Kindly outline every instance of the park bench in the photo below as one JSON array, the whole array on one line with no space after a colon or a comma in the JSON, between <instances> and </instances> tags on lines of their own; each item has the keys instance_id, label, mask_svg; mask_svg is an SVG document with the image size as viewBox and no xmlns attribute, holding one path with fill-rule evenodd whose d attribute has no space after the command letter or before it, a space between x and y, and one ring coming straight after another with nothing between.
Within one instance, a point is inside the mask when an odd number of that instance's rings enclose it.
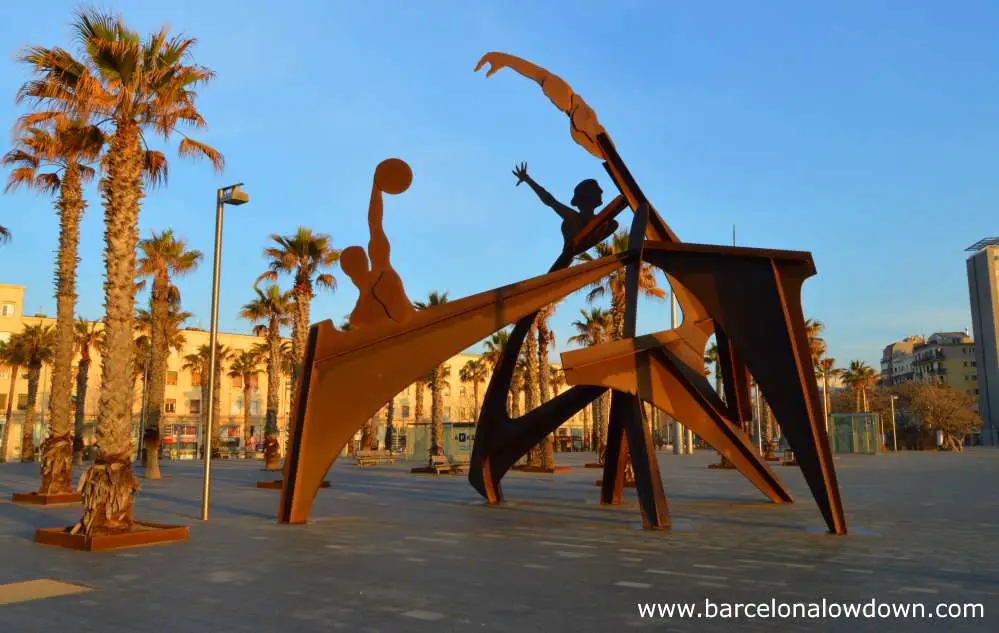
<instances>
[{"instance_id":1,"label":"park bench","mask_svg":"<svg viewBox=\"0 0 999 633\"><path fill-rule=\"evenodd\" d=\"M356 453L355 458L355 462L358 467L363 468L383 463L393 463L398 459L396 455L390 451L363 450Z\"/></svg>"},{"instance_id":2,"label":"park bench","mask_svg":"<svg viewBox=\"0 0 999 633\"><path fill-rule=\"evenodd\" d=\"M451 462L451 474L457 474L466 471L470 462L469 455L465 454L463 455L457 455Z\"/></svg>"}]
</instances>

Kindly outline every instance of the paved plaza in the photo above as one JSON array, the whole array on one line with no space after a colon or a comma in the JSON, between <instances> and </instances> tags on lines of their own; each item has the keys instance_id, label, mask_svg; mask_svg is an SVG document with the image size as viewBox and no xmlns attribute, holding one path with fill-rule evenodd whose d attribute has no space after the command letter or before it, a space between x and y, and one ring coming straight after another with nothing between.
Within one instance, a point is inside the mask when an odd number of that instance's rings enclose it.
<instances>
[{"instance_id":1,"label":"paved plaza","mask_svg":"<svg viewBox=\"0 0 999 633\"><path fill-rule=\"evenodd\" d=\"M973 449L966 454L910 453L882 456L843 456L836 460L851 535L830 537L797 468L775 467L798 501L789 507L770 504L736 472L705 468L715 457L711 450L684 457L659 454L675 529L668 533L643 531L633 489L620 507L600 507L594 482L601 471L581 468L592 454L558 454L559 463L577 467L556 476L512 473L503 481L508 504L489 509L462 477L408 475L409 463L358 470L348 458L338 462L329 476L333 487L320 491L308 526L280 526L274 520L279 493L252 487L266 475L258 462L215 461L211 520L199 522L201 466L193 462L166 462L163 481L144 481L136 506L137 518L192 526L190 542L105 553L82 553L33 545L34 528L68 525L79 517L78 507L40 509L9 504L10 494L37 486L37 464L0 464L0 584L47 578L91 589L81 593L0 606L0 631L194 632L261 631L550 631L999 631L999 450ZM986 619L935 620L642 619L637 602L704 602L706 597L716 602L864 602L983 603Z\"/></svg>"}]
</instances>

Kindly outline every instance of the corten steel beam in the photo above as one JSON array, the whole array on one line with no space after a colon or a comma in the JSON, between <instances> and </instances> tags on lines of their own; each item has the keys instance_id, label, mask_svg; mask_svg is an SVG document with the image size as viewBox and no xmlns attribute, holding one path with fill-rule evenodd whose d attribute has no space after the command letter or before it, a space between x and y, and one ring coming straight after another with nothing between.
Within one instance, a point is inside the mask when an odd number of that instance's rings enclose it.
<instances>
[{"instance_id":1,"label":"corten steel beam","mask_svg":"<svg viewBox=\"0 0 999 633\"><path fill-rule=\"evenodd\" d=\"M820 414L821 407L800 304L801 284L816 272L810 254L801 252L647 241L643 256L645 260L671 273L696 296L725 334L738 357L745 362L779 421L830 531L837 534L846 534L846 523L825 427Z\"/></svg>"},{"instance_id":2,"label":"corten steel beam","mask_svg":"<svg viewBox=\"0 0 999 633\"><path fill-rule=\"evenodd\" d=\"M630 255L612 256L475 295L416 313L402 324L390 320L349 331L337 331L329 320L312 325L307 353L311 361L299 379L290 448L291 459L286 460L278 519L285 523L304 523L323 478L346 443L361 425L389 399L435 366L495 331L595 281L628 263Z\"/></svg>"},{"instance_id":3,"label":"corten steel beam","mask_svg":"<svg viewBox=\"0 0 999 633\"><path fill-rule=\"evenodd\" d=\"M703 354L695 351L673 330L661 332L561 353L566 383L572 385L598 385L637 396L677 419L682 419L689 428L727 459L774 503L788 503L793 501L790 494L756 451L754 446L738 424L728 417L728 408L718 397L703 373ZM635 365L645 365L648 380L641 380ZM620 496L611 495L603 498L606 503L615 503Z\"/></svg>"},{"instance_id":4,"label":"corten steel beam","mask_svg":"<svg viewBox=\"0 0 999 633\"><path fill-rule=\"evenodd\" d=\"M670 525L667 502L650 429L646 423L643 408L637 395L616 390L612 394L610 415L615 447L616 459L605 459L601 498L602 503L619 503L626 465L629 458L632 464L643 520L643 526L647 529L668 528ZM622 334L625 339L633 339L636 334L637 304L639 283L646 229L649 223L650 205L643 199L635 213L629 234L629 251L633 257L625 269L625 302ZM640 385L646 389L652 388L648 366L634 359L634 373Z\"/></svg>"},{"instance_id":5,"label":"corten steel beam","mask_svg":"<svg viewBox=\"0 0 999 633\"><path fill-rule=\"evenodd\" d=\"M716 326L715 334L718 351L718 364L720 368L726 404L729 410L729 417L738 423L745 433L749 434L746 425L753 420L752 403L750 385L750 375L745 365L731 346L725 332Z\"/></svg>"},{"instance_id":6,"label":"corten steel beam","mask_svg":"<svg viewBox=\"0 0 999 633\"><path fill-rule=\"evenodd\" d=\"M480 411L469 468L469 483L491 504L501 503L504 499L501 483L502 478L518 460L547 435L603 393L604 389L591 386L575 387L560 394L538 407L517 418L510 418L507 409L507 396L517 360L526 335L534 320L533 313L518 321L508 339L504 351L487 388Z\"/></svg>"}]
</instances>

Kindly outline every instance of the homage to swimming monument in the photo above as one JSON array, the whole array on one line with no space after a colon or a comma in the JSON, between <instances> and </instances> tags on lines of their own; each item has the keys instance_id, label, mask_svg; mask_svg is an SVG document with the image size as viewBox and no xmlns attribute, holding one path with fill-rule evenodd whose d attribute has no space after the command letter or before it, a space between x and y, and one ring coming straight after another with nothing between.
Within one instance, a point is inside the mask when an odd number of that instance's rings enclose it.
<instances>
[{"instance_id":1,"label":"homage to swimming monument","mask_svg":"<svg viewBox=\"0 0 999 633\"><path fill-rule=\"evenodd\" d=\"M580 182L570 208L557 201L527 176L526 164L514 170L519 182L527 182L562 218L562 246L548 273L416 312L390 259L389 241L382 227L385 194L400 195L411 185L413 174L406 162L393 157L379 164L374 174L369 211L369 246L351 246L342 252L342 267L360 291L348 331L339 331L328 319L311 326L304 365L297 383L278 517L282 523L305 523L323 478L355 431L391 398L434 367L496 331L515 324L483 399L469 470L469 482L491 505L503 502L502 477L529 449L608 389L613 390L600 499L603 504L620 504L626 466L632 464L644 527L653 529L670 527L667 502L642 402L648 402L686 424L774 503L791 503L792 497L744 432L745 422L752 419L750 376L756 381L791 447L830 533L845 534L847 529L805 330L800 298L803 281L817 272L808 252L682 243L647 199L591 107L562 78L518 57L492 51L479 60L476 71L488 66L487 77L506 67L536 82L554 105L569 117L571 139L601 162L619 193L600 209L602 191L593 179ZM623 339L561 354L569 389L518 418L509 417L506 404L518 356L537 310L622 268L625 272L626 295ZM646 264L664 272L682 309L683 321L677 328L635 336L639 271ZM631 209L629 251L574 265L575 257L612 234L624 209ZM724 389L719 395L706 378L704 351L712 334L717 344Z\"/></svg>"}]
</instances>

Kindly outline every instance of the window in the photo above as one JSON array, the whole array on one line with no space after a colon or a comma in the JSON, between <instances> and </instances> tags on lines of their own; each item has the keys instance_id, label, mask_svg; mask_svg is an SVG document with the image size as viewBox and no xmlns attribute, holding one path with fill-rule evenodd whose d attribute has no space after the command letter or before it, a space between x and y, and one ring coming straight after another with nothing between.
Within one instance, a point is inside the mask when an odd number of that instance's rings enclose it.
<instances>
[{"instance_id":1,"label":"window","mask_svg":"<svg viewBox=\"0 0 999 633\"><path fill-rule=\"evenodd\" d=\"M401 417L405 419L410 417L410 406L408 405L402 405L401 410Z\"/></svg>"},{"instance_id":2,"label":"window","mask_svg":"<svg viewBox=\"0 0 999 633\"><path fill-rule=\"evenodd\" d=\"M0 305L0 316L5 317L11 317L15 316L15 309L16 305L12 302L2 302Z\"/></svg>"},{"instance_id":3,"label":"window","mask_svg":"<svg viewBox=\"0 0 999 633\"><path fill-rule=\"evenodd\" d=\"M444 419L449 420L450 418L451 412L451 408L449 407L444 407Z\"/></svg>"},{"instance_id":4,"label":"window","mask_svg":"<svg viewBox=\"0 0 999 633\"><path fill-rule=\"evenodd\" d=\"M466 396L466 388L464 387L460 387L459 391L459 395L462 396Z\"/></svg>"},{"instance_id":5,"label":"window","mask_svg":"<svg viewBox=\"0 0 999 633\"><path fill-rule=\"evenodd\" d=\"M250 383L250 387L255 390L259 388L259 374L255 374L257 373L251 375Z\"/></svg>"},{"instance_id":6,"label":"window","mask_svg":"<svg viewBox=\"0 0 999 633\"><path fill-rule=\"evenodd\" d=\"M250 415L259 415L260 402L255 400L250 402Z\"/></svg>"},{"instance_id":7,"label":"window","mask_svg":"<svg viewBox=\"0 0 999 633\"><path fill-rule=\"evenodd\" d=\"M174 371L168 371L166 377L166 385L176 385L178 378L178 372Z\"/></svg>"},{"instance_id":8,"label":"window","mask_svg":"<svg viewBox=\"0 0 999 633\"><path fill-rule=\"evenodd\" d=\"M164 411L167 413L176 413L176 399L166 399L164 406Z\"/></svg>"},{"instance_id":9,"label":"window","mask_svg":"<svg viewBox=\"0 0 999 633\"><path fill-rule=\"evenodd\" d=\"M191 386L201 386L201 376L200 372L192 371L191 378Z\"/></svg>"},{"instance_id":10,"label":"window","mask_svg":"<svg viewBox=\"0 0 999 633\"><path fill-rule=\"evenodd\" d=\"M200 398L196 400L190 400L188 408L190 414L200 414L201 410L201 403Z\"/></svg>"},{"instance_id":11,"label":"window","mask_svg":"<svg viewBox=\"0 0 999 633\"><path fill-rule=\"evenodd\" d=\"M18 394L18 398L17 400L16 407L18 411L27 411L27 394Z\"/></svg>"},{"instance_id":12,"label":"window","mask_svg":"<svg viewBox=\"0 0 999 633\"><path fill-rule=\"evenodd\" d=\"M243 403L242 399L234 399L231 403L231 409L230 413L233 415L241 414L243 410Z\"/></svg>"},{"instance_id":13,"label":"window","mask_svg":"<svg viewBox=\"0 0 999 633\"><path fill-rule=\"evenodd\" d=\"M974 391L975 395L978 395L979 393L979 389L976 388Z\"/></svg>"},{"instance_id":14,"label":"window","mask_svg":"<svg viewBox=\"0 0 999 633\"><path fill-rule=\"evenodd\" d=\"M4 369L0 369L0 379L9 379L10 377L10 370L6 368L2 368Z\"/></svg>"},{"instance_id":15,"label":"window","mask_svg":"<svg viewBox=\"0 0 999 633\"><path fill-rule=\"evenodd\" d=\"M242 388L243 384L242 376L237 374L232 376L232 388Z\"/></svg>"}]
</instances>

